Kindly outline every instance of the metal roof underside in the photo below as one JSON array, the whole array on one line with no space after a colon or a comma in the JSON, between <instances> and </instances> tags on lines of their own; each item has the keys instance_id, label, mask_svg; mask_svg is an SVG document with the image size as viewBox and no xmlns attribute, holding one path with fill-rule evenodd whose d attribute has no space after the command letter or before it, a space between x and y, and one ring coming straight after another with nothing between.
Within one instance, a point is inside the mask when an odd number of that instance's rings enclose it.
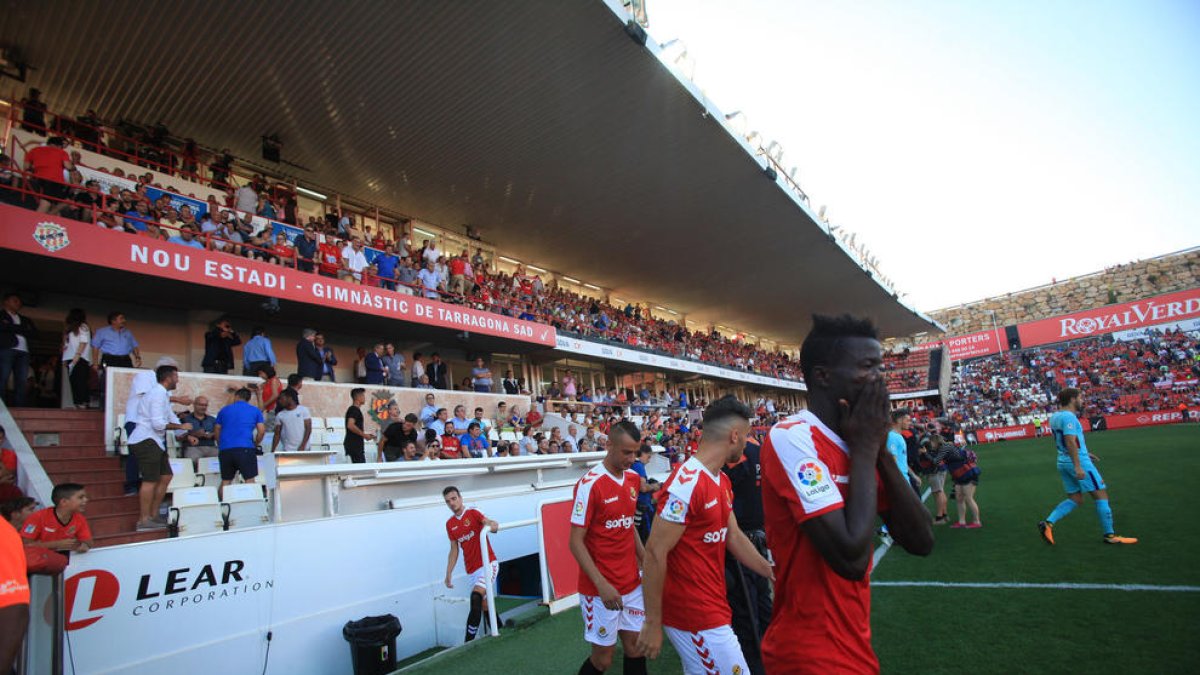
<instances>
[{"instance_id":1,"label":"metal roof underside","mask_svg":"<svg viewBox=\"0 0 1200 675\"><path fill-rule=\"evenodd\" d=\"M618 296L672 307L703 323L720 323L795 345L808 330L811 312L852 312L873 315L885 337L938 329L870 279L781 188L765 177L758 164L651 52L627 37L620 18L601 0L414 2L83 2L6 0L0 22L0 42L17 46L32 67L28 84L41 88L51 108L76 113L94 107L103 118L166 122L174 134L255 159L263 133L281 135L284 159L311 170L285 169L300 178L451 228L470 223L512 257L608 288Z\"/></svg>"}]
</instances>

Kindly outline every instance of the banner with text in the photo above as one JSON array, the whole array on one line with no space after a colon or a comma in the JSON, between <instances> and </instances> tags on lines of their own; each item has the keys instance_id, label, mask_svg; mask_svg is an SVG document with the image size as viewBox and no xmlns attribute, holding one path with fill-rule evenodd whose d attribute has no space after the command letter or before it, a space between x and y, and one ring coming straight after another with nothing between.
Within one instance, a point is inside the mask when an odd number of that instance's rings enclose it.
<instances>
[{"instance_id":1,"label":"banner with text","mask_svg":"<svg viewBox=\"0 0 1200 675\"><path fill-rule=\"evenodd\" d=\"M1002 329L999 329L946 338L941 340L919 344L912 347L913 351L928 351L940 346L946 346L950 359L954 361L990 355L1003 351Z\"/></svg>"},{"instance_id":2,"label":"banner with text","mask_svg":"<svg viewBox=\"0 0 1200 675\"><path fill-rule=\"evenodd\" d=\"M1163 411L1110 415L1105 416L1106 422L1109 429L1116 429L1177 423L1184 422L1182 410L1173 410L1169 411ZM1200 419L1200 407L1193 407L1188 410L1189 418L1194 421Z\"/></svg>"},{"instance_id":3,"label":"banner with text","mask_svg":"<svg viewBox=\"0 0 1200 675\"><path fill-rule=\"evenodd\" d=\"M1200 288L1151 297L1137 301L1118 304L1018 325L1022 346L1027 347L1060 342L1196 318L1200 318Z\"/></svg>"},{"instance_id":4,"label":"banner with text","mask_svg":"<svg viewBox=\"0 0 1200 675\"><path fill-rule=\"evenodd\" d=\"M407 295L380 288L361 286L287 268L225 254L103 229L92 224L56 218L11 206L0 206L0 247L54 258L288 300L450 329L484 334L552 347L556 345L556 333L553 327Z\"/></svg>"}]
</instances>

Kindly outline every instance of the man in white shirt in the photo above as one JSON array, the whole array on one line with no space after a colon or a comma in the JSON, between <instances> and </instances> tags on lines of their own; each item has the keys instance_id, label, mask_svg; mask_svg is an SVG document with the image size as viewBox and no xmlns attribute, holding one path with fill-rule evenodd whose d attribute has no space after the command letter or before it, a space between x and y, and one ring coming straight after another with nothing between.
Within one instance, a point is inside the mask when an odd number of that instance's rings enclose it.
<instances>
[{"instance_id":1,"label":"man in white shirt","mask_svg":"<svg viewBox=\"0 0 1200 675\"><path fill-rule=\"evenodd\" d=\"M419 384L420 380L425 374L425 369L421 352L414 352L413 357L413 361L411 373L411 386L415 387Z\"/></svg>"},{"instance_id":2,"label":"man in white shirt","mask_svg":"<svg viewBox=\"0 0 1200 675\"><path fill-rule=\"evenodd\" d=\"M343 260L343 268L339 273L340 278L344 280L348 278L352 279L356 283L362 283L362 272L368 265L363 248L363 243L361 239L355 238L350 244L343 248L341 255Z\"/></svg>"},{"instance_id":3,"label":"man in white shirt","mask_svg":"<svg viewBox=\"0 0 1200 675\"><path fill-rule=\"evenodd\" d=\"M309 441L311 436L312 426L311 414L305 406L299 405L297 398L291 391L285 390L279 395L279 400L284 409L276 414L275 435L272 442L272 453L276 452L281 444L283 452L293 452L309 450Z\"/></svg>"},{"instance_id":4,"label":"man in white shirt","mask_svg":"<svg viewBox=\"0 0 1200 675\"><path fill-rule=\"evenodd\" d=\"M418 277L425 292L425 297L434 300L441 298L438 290L441 283L441 278L436 270L434 261L426 259L425 268L418 273Z\"/></svg>"},{"instance_id":5,"label":"man in white shirt","mask_svg":"<svg viewBox=\"0 0 1200 675\"><path fill-rule=\"evenodd\" d=\"M156 516L173 474L167 457L165 440L167 430L191 430L190 424L180 424L172 409L168 392L175 389L179 379L177 367L169 365L161 365L154 372L156 384L138 398L135 427L129 438L129 448L131 457L135 458L143 480L139 493L140 518L137 524L137 531L163 529L166 524Z\"/></svg>"},{"instance_id":6,"label":"man in white shirt","mask_svg":"<svg viewBox=\"0 0 1200 675\"><path fill-rule=\"evenodd\" d=\"M562 439L564 450L564 452L579 452L579 440L577 436L578 430L575 425L569 425L568 428L566 437Z\"/></svg>"},{"instance_id":7,"label":"man in white shirt","mask_svg":"<svg viewBox=\"0 0 1200 675\"><path fill-rule=\"evenodd\" d=\"M425 249L423 254L424 262L436 262L442 254L436 247L436 243L430 242Z\"/></svg>"}]
</instances>

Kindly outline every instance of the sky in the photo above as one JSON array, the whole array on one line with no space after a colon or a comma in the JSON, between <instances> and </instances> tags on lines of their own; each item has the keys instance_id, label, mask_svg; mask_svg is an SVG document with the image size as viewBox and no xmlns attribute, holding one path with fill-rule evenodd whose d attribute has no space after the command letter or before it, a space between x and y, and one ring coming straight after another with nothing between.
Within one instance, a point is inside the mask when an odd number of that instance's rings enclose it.
<instances>
[{"instance_id":1,"label":"sky","mask_svg":"<svg viewBox=\"0 0 1200 675\"><path fill-rule=\"evenodd\" d=\"M829 222L859 234L908 305L931 311L1200 245L1200 2L1185 0L952 2L948 0L824 2L805 0L647 0L650 38L662 44L678 38L693 66L693 80L723 113L743 112L750 129L784 146L783 167L799 167L799 181L814 209L826 205Z\"/></svg>"}]
</instances>

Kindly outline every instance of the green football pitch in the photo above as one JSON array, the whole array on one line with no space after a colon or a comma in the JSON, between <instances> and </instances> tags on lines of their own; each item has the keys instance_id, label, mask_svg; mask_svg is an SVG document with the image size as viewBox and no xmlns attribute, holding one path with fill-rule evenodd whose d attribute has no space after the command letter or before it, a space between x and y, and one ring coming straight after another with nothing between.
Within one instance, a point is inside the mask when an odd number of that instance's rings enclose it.
<instances>
[{"instance_id":1,"label":"green football pitch","mask_svg":"<svg viewBox=\"0 0 1200 675\"><path fill-rule=\"evenodd\" d=\"M1055 527L1057 546L1043 544L1035 526L1063 497L1051 440L1041 439L977 446L982 473L977 495L985 527L972 531L935 527L937 543L929 558L911 557L898 548L888 551L873 574L873 642L884 672L905 673L1194 673L1200 671L1200 583L1198 505L1188 495L1200 473L1200 426L1193 424L1091 433L1087 441L1107 484L1118 533L1141 539L1136 546L1103 545L1091 499ZM542 617L467 647L453 650L404 672L447 674L506 671L528 674L574 674L587 652L577 609L551 617ZM681 674L678 659L666 643L663 655L649 665L651 674ZM609 673L620 673L619 656Z\"/></svg>"}]
</instances>

